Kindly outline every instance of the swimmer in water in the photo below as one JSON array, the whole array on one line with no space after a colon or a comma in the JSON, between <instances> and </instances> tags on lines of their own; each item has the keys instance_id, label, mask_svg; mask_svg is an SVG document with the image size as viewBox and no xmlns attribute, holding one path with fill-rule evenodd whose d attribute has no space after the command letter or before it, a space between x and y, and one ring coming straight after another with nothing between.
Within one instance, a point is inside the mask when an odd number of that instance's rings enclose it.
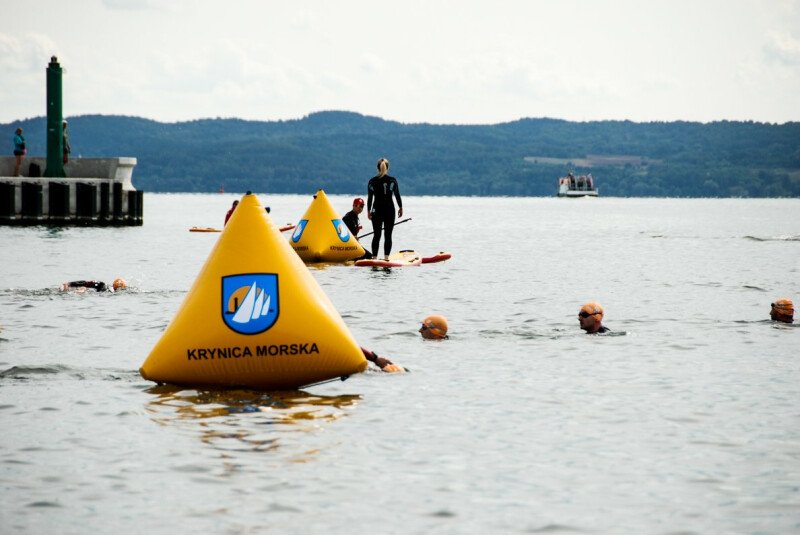
<instances>
[{"instance_id":1,"label":"swimmer in water","mask_svg":"<svg viewBox=\"0 0 800 535\"><path fill-rule=\"evenodd\" d=\"M74 288L79 294L91 289L100 292L110 291L114 292L122 290L127 288L127 282L121 278L116 278L110 288L105 282L90 280L81 280L62 283L60 287L61 291L68 291Z\"/></svg>"},{"instance_id":2,"label":"swimmer in water","mask_svg":"<svg viewBox=\"0 0 800 535\"><path fill-rule=\"evenodd\" d=\"M373 363L381 369L381 371L389 373L396 372L405 372L406 370L402 367L395 364L387 358L378 356L377 354L365 348L361 347L362 352L367 360Z\"/></svg>"},{"instance_id":3,"label":"swimmer in water","mask_svg":"<svg viewBox=\"0 0 800 535\"><path fill-rule=\"evenodd\" d=\"M432 315L425 318L422 322L419 332L424 339L435 340L447 339L448 325L447 319L443 316L439 315Z\"/></svg>"},{"instance_id":4,"label":"swimmer in water","mask_svg":"<svg viewBox=\"0 0 800 535\"><path fill-rule=\"evenodd\" d=\"M611 330L602 325L603 314L604 314L602 306L596 302L590 302L583 305L580 310L578 316L580 327L583 330L588 334L602 334L610 331Z\"/></svg>"},{"instance_id":5,"label":"swimmer in water","mask_svg":"<svg viewBox=\"0 0 800 535\"><path fill-rule=\"evenodd\" d=\"M788 298L780 298L771 304L770 316L772 320L785 323L793 323L793 317L794 309L792 300Z\"/></svg>"}]
</instances>

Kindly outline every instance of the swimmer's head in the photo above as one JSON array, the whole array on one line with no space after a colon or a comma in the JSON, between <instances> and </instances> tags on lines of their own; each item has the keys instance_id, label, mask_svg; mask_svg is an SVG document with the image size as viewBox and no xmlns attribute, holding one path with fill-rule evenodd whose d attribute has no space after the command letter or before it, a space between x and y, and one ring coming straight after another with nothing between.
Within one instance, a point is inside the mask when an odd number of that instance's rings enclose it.
<instances>
[{"instance_id":1,"label":"swimmer's head","mask_svg":"<svg viewBox=\"0 0 800 535\"><path fill-rule=\"evenodd\" d=\"M788 298L780 298L771 304L770 316L772 320L788 323L792 323L794 310L792 300Z\"/></svg>"},{"instance_id":2,"label":"swimmer's head","mask_svg":"<svg viewBox=\"0 0 800 535\"><path fill-rule=\"evenodd\" d=\"M581 329L582 329L589 333L596 332L600 329L603 316L603 308L598 302L590 302L583 305L580 310L578 316Z\"/></svg>"},{"instance_id":3,"label":"swimmer's head","mask_svg":"<svg viewBox=\"0 0 800 535\"><path fill-rule=\"evenodd\" d=\"M121 278L117 278L113 281L112 286L115 292L122 289L126 289L128 286L127 282L123 279Z\"/></svg>"},{"instance_id":4,"label":"swimmer's head","mask_svg":"<svg viewBox=\"0 0 800 535\"><path fill-rule=\"evenodd\" d=\"M419 331L423 338L428 339L443 339L447 337L448 325L446 318L440 315L432 315L427 317L423 320Z\"/></svg>"}]
</instances>

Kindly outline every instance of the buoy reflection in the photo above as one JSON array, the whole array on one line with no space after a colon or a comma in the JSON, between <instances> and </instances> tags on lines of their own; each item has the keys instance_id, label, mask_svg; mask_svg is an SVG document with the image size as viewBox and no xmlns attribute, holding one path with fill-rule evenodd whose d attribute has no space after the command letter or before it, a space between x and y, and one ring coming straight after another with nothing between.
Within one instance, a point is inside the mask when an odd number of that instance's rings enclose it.
<instances>
[{"instance_id":1,"label":"buoy reflection","mask_svg":"<svg viewBox=\"0 0 800 535\"><path fill-rule=\"evenodd\" d=\"M345 416L348 408L356 405L362 398L358 395L325 396L312 394L302 391L268 392L245 390L198 390L166 385L159 385L144 390L153 397L145 404L145 409L156 423L167 426L189 426L199 431L201 440L214 448L230 451L270 451L278 449L288 437L286 433L309 432L320 430L326 425ZM309 459L296 458L294 462L304 462Z\"/></svg>"}]
</instances>

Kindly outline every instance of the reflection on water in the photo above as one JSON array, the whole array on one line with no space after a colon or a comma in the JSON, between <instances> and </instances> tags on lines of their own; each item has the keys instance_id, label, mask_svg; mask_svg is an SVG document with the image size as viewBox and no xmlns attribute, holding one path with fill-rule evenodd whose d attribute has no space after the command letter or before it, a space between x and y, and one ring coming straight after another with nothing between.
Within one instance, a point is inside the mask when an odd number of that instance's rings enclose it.
<instances>
[{"instance_id":1,"label":"reflection on water","mask_svg":"<svg viewBox=\"0 0 800 535\"><path fill-rule=\"evenodd\" d=\"M362 397L358 395L322 396L300 391L266 392L246 390L195 390L160 384L144 391L154 396L147 403L145 408L154 421L162 425L187 425L200 433L201 441L215 448L227 451L271 451L280 447L282 434L288 432L314 432L346 415L346 408L355 406Z\"/></svg>"}]
</instances>

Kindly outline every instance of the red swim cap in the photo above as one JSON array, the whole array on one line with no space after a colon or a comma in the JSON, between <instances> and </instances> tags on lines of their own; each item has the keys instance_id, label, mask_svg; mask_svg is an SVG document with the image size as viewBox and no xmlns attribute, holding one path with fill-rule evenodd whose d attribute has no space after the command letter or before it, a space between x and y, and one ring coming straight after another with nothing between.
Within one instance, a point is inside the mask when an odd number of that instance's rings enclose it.
<instances>
[{"instance_id":1,"label":"red swim cap","mask_svg":"<svg viewBox=\"0 0 800 535\"><path fill-rule=\"evenodd\" d=\"M359 197L358 197L353 200L353 205L359 205L363 206L365 203L364 199Z\"/></svg>"}]
</instances>

